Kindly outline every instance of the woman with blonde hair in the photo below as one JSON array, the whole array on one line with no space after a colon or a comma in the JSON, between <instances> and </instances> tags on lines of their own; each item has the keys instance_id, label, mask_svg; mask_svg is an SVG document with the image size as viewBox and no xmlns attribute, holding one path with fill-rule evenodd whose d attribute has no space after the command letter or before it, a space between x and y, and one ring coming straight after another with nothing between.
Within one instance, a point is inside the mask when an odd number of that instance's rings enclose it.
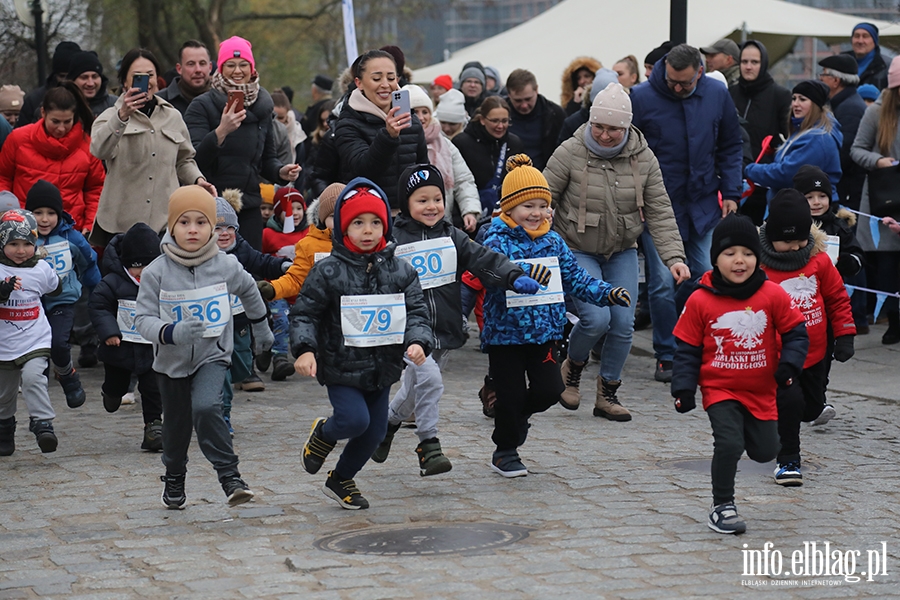
<instances>
[{"instance_id":1,"label":"woman with blonde hair","mask_svg":"<svg viewBox=\"0 0 900 600\"><path fill-rule=\"evenodd\" d=\"M628 92L631 88L640 83L640 76L639 65L636 57L632 55L628 55L620 60L613 66L613 70L617 73L619 82Z\"/></svg>"}]
</instances>

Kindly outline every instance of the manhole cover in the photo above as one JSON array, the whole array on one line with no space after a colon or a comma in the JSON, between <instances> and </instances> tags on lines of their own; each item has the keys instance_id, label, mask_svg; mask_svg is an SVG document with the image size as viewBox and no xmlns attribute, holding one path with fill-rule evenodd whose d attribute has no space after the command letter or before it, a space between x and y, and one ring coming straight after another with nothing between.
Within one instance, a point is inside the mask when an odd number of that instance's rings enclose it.
<instances>
[{"instance_id":1,"label":"manhole cover","mask_svg":"<svg viewBox=\"0 0 900 600\"><path fill-rule=\"evenodd\" d=\"M385 527L371 528L333 535L317 540L314 545L321 550L352 554L403 555L429 555L458 553L495 548L511 544L527 537L531 529L523 527L509 525L477 523L428 526Z\"/></svg>"},{"instance_id":2,"label":"manhole cover","mask_svg":"<svg viewBox=\"0 0 900 600\"><path fill-rule=\"evenodd\" d=\"M660 461L656 465L683 469L700 472L709 473L711 466L711 458L704 458L702 459L675 459ZM738 472L767 475L771 476L775 469L776 464L774 461L766 463L760 463L743 457L738 463ZM819 469L815 464L804 460L803 465L803 471L815 471Z\"/></svg>"}]
</instances>

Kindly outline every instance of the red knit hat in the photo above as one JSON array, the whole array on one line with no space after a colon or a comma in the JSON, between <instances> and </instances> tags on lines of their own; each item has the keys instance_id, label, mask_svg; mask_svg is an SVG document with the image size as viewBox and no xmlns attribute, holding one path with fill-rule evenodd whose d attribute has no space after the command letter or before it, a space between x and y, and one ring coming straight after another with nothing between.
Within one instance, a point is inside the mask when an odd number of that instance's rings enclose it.
<instances>
[{"instance_id":1,"label":"red knit hat","mask_svg":"<svg viewBox=\"0 0 900 600\"><path fill-rule=\"evenodd\" d=\"M292 233L294 229L292 202L300 202L306 210L306 204L302 195L296 188L290 187L281 187L274 193L274 214L277 216L284 215L283 233Z\"/></svg>"},{"instance_id":2,"label":"red knit hat","mask_svg":"<svg viewBox=\"0 0 900 600\"><path fill-rule=\"evenodd\" d=\"M387 206L384 200L375 191L368 187L361 186L349 191L344 197L341 204L340 215L340 225L342 233L346 233L350 223L358 216L365 213L372 213L378 216L387 229L388 222Z\"/></svg>"},{"instance_id":3,"label":"red knit hat","mask_svg":"<svg viewBox=\"0 0 900 600\"><path fill-rule=\"evenodd\" d=\"M453 89L453 85L451 76L447 74L442 74L444 75L440 75L433 80L433 85L442 87L447 90Z\"/></svg>"}]
</instances>

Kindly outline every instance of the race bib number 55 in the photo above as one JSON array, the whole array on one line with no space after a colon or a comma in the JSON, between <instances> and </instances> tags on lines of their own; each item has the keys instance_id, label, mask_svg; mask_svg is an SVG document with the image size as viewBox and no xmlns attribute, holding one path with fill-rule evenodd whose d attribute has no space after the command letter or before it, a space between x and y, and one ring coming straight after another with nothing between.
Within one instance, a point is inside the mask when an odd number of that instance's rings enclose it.
<instances>
[{"instance_id":1,"label":"race bib number 55","mask_svg":"<svg viewBox=\"0 0 900 600\"><path fill-rule=\"evenodd\" d=\"M405 297L403 293L395 294L341 296L341 323L345 346L369 347L399 344L403 343L406 326L406 316Z\"/></svg>"},{"instance_id":2,"label":"race bib number 55","mask_svg":"<svg viewBox=\"0 0 900 600\"><path fill-rule=\"evenodd\" d=\"M189 317L193 317L205 322L206 328L202 337L219 337L231 319L231 302L225 282L213 285L193 290L177 291L160 290L160 304L161 318L170 322L177 323Z\"/></svg>"}]
</instances>

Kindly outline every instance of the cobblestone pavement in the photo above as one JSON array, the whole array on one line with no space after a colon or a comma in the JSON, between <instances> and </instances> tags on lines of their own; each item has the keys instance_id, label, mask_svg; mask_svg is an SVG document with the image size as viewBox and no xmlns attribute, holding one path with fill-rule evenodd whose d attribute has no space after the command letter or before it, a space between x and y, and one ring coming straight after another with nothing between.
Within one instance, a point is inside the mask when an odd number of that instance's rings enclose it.
<instances>
[{"instance_id":1,"label":"cobblestone pavement","mask_svg":"<svg viewBox=\"0 0 900 600\"><path fill-rule=\"evenodd\" d=\"M188 508L170 512L160 506L160 456L140 452L141 420L139 405L122 407L114 416L104 413L99 394L102 368L81 371L89 399L81 409L69 410L57 385L52 388L60 446L58 452L42 456L27 428L27 414L20 400L16 454L0 459L0 598L503 598L589 597L593 598L788 597L807 598L900 597L900 553L897 450L900 437L895 401L877 390L892 390L884 382L900 380L879 343L882 327L862 340L865 356L835 370L835 389L842 389L839 375L865 363L872 372L872 387L831 394L839 416L822 428L804 427L805 486L785 489L773 484L771 466L743 462L737 483L737 504L749 527L746 535L734 537L712 533L705 524L710 498L708 463L712 449L708 420L701 409L684 416L674 412L666 387L653 381L648 332L641 332L627 366L621 396L635 418L629 423L614 423L591 416L596 362L585 372L582 409L572 413L557 407L536 417L522 454L530 475L508 481L489 471L491 422L482 416L477 394L488 361L471 343L451 356L442 406L441 441L454 469L445 475L423 478L418 475L414 431L401 428L387 463L369 464L355 479L373 507L359 512L344 511L320 492L325 472L310 477L300 468L298 454L313 418L330 412L323 389L311 380L270 383L265 393L237 393L233 417L242 473L258 495L253 503L229 510L210 466L193 444L187 482ZM452 526L507 525L528 536L504 546L479 548L463 535L464 552L420 554L428 536L411 536L405 554L348 554L319 549L314 542L332 534L386 531L400 536L411 527ZM862 577L815 576L815 564L808 575L789 574L804 564L804 543L830 544L830 566ZM755 576L746 569L750 552L768 548L765 562L781 576ZM878 575L862 575L873 571L869 551L880 556ZM371 552L390 547L376 542Z\"/></svg>"}]
</instances>

